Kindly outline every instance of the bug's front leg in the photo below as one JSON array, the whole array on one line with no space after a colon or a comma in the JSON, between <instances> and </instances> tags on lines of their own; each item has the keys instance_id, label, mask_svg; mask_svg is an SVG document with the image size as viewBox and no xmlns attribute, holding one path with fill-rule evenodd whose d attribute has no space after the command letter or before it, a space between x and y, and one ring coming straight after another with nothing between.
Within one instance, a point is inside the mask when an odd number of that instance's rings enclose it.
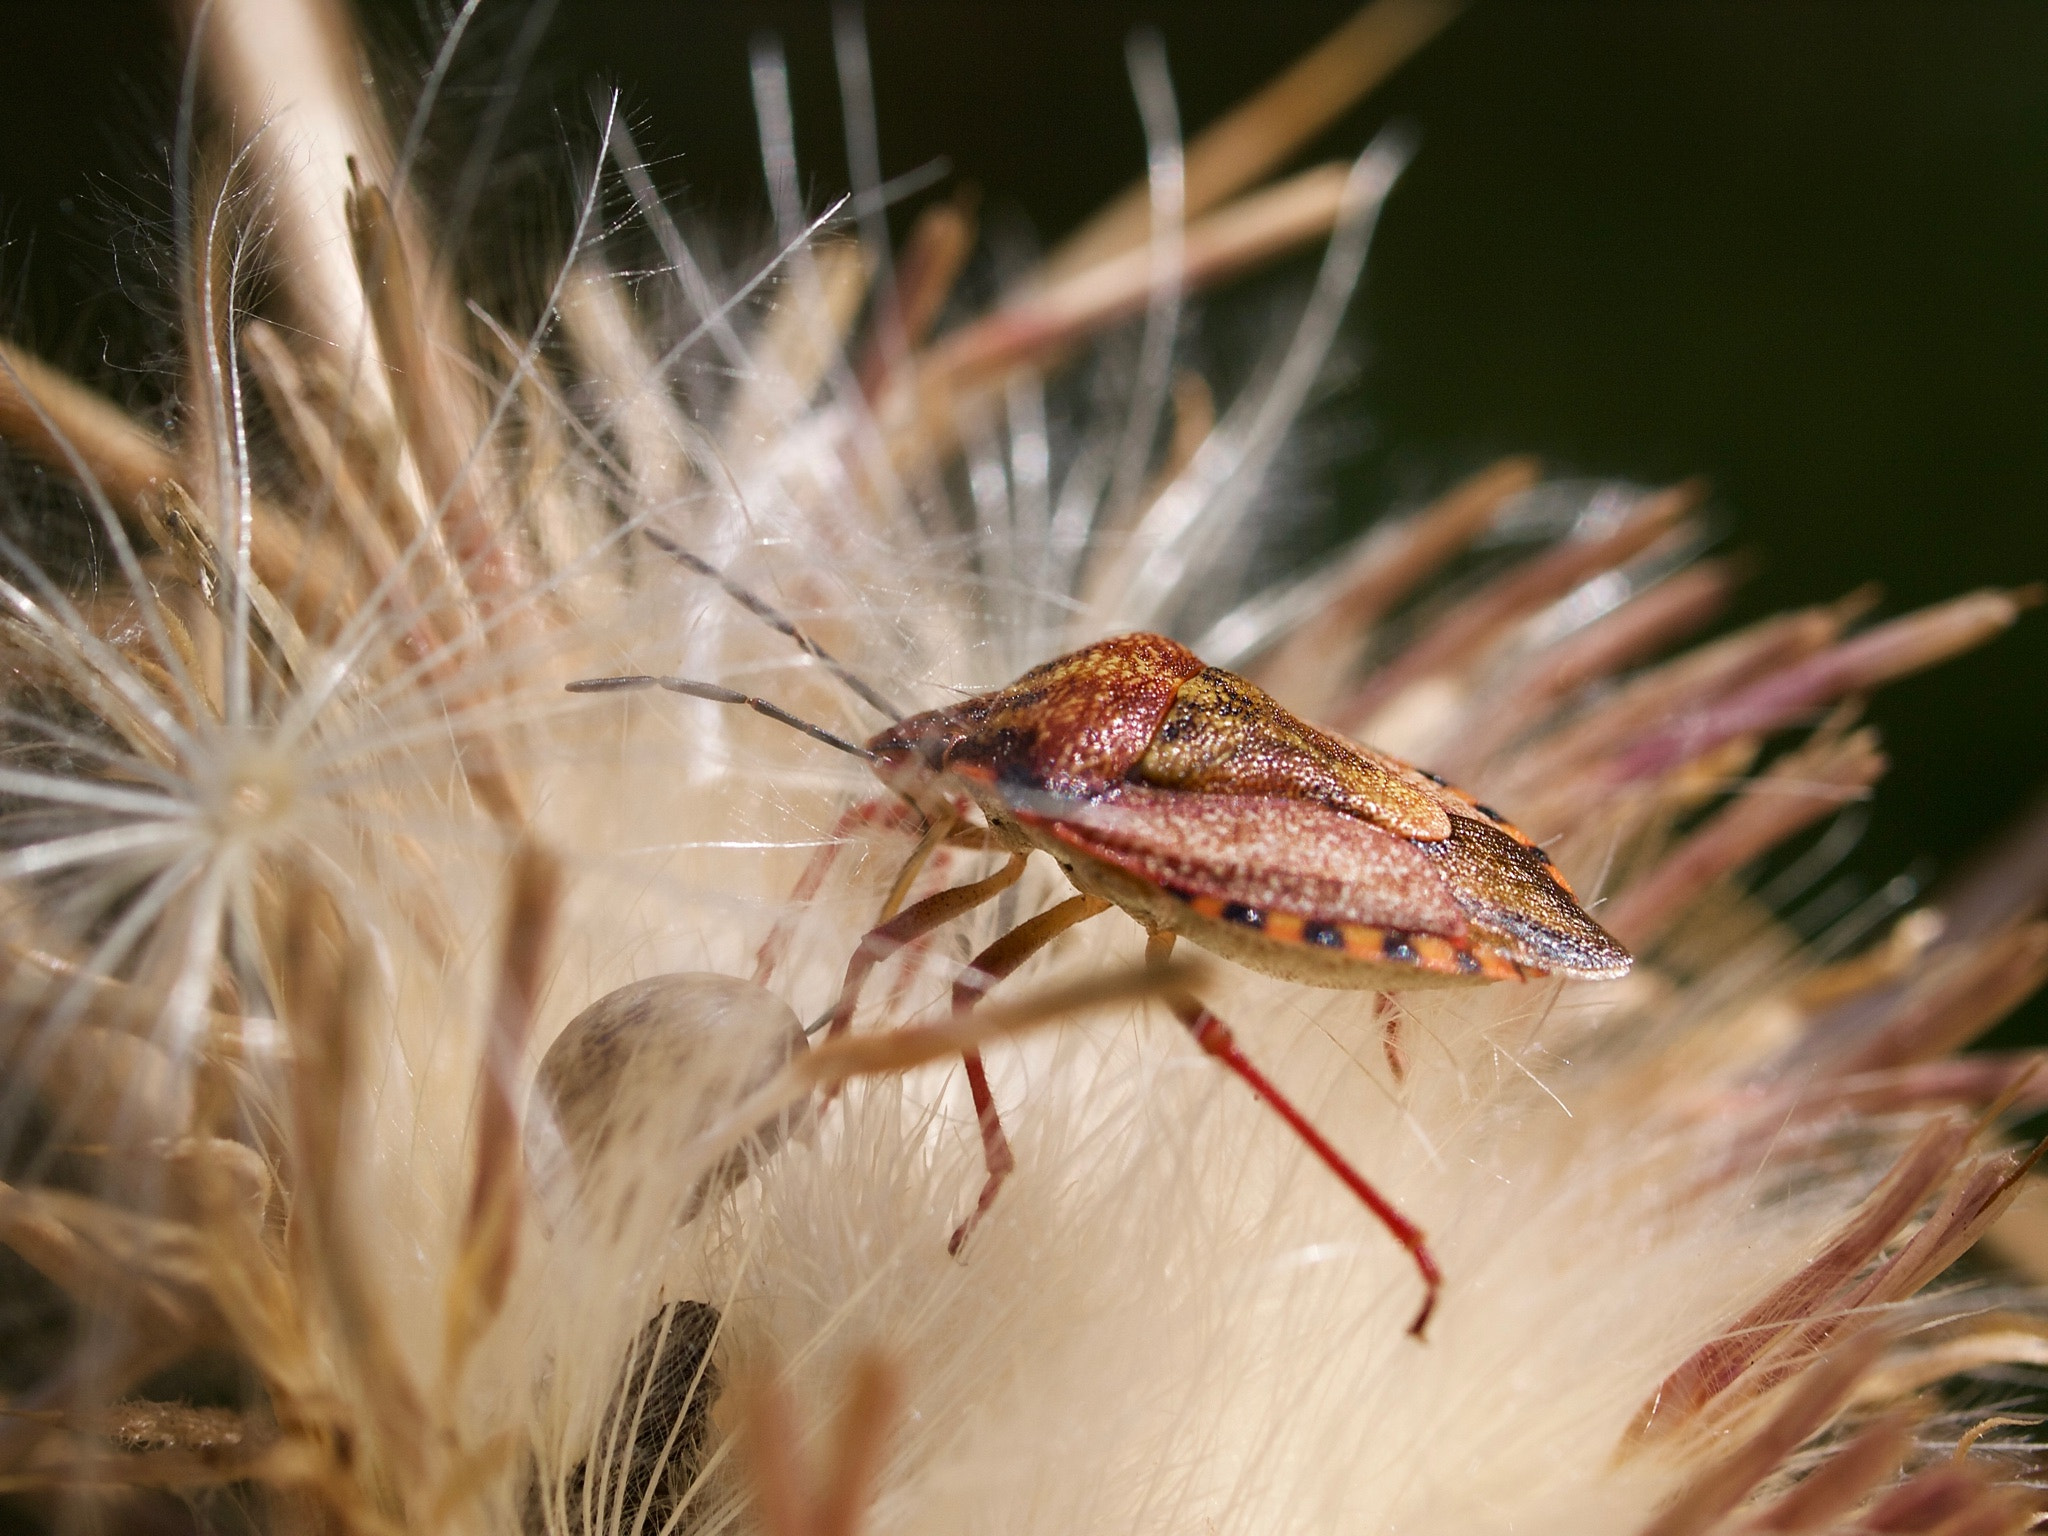
<instances>
[{"instance_id":1,"label":"bug's front leg","mask_svg":"<svg viewBox=\"0 0 2048 1536\"><path fill-rule=\"evenodd\" d=\"M1228 1027L1200 1001L1185 993L1168 993L1167 1002L1201 1048L1233 1072L1290 1127L1300 1140L1356 1195L1409 1254L1421 1276L1425 1290L1423 1304L1407 1331L1420 1339L1435 1308L1443 1277L1421 1229L1406 1217L1359 1172L1244 1054ZM1162 964L1172 951L1175 935L1156 931L1148 937L1147 960Z\"/></svg>"},{"instance_id":2,"label":"bug's front leg","mask_svg":"<svg viewBox=\"0 0 2048 1536\"><path fill-rule=\"evenodd\" d=\"M875 795L856 804L841 815L824 843L813 853L790 896L790 911L776 924L757 952L754 981L765 987L785 958L795 929L793 918L819 891L852 833L863 826L886 831L903 830L914 824L918 812L894 795Z\"/></svg>"},{"instance_id":3,"label":"bug's front leg","mask_svg":"<svg viewBox=\"0 0 2048 1536\"><path fill-rule=\"evenodd\" d=\"M918 876L939 850L1005 851L1009 846L997 839L990 828L983 825L963 824L960 812L948 809L934 817L893 881L876 921L887 921L899 912Z\"/></svg>"},{"instance_id":4,"label":"bug's front leg","mask_svg":"<svg viewBox=\"0 0 2048 1536\"><path fill-rule=\"evenodd\" d=\"M953 985L953 1012L956 1017L969 1013L990 988L1071 927L1108 909L1110 902L1094 896L1076 895L1033 917L997 939L972 960ZM969 1049L962 1056L983 1142L986 1179L973 1211L960 1223L949 1240L948 1253L957 1254L1016 1164L1004 1133L979 1049Z\"/></svg>"},{"instance_id":5,"label":"bug's front leg","mask_svg":"<svg viewBox=\"0 0 2048 1536\"><path fill-rule=\"evenodd\" d=\"M1013 854L1002 869L980 881L939 891L917 902L867 931L850 959L838 998L825 1020L827 1038L839 1036L850 1026L862 987L876 965L916 939L996 897L1022 877L1027 854Z\"/></svg>"}]
</instances>

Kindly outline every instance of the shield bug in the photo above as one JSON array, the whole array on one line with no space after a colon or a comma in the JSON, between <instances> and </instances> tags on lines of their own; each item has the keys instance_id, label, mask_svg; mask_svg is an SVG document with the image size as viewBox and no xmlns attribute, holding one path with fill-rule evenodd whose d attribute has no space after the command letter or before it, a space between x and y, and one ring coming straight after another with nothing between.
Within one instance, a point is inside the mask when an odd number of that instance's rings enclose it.
<instances>
[{"instance_id":1,"label":"shield bug","mask_svg":"<svg viewBox=\"0 0 2048 1536\"><path fill-rule=\"evenodd\" d=\"M1029 670L1009 686L894 722L858 746L760 699L691 679L633 676L570 684L577 692L652 687L748 707L867 761L884 784L915 807L927 826L882 915L851 956L837 1002L820 1023L832 1035L849 1028L866 976L891 953L993 899L1019 880L1032 853L1058 862L1077 893L1009 930L973 959L953 986L954 1011L967 1011L993 985L1074 924L1118 906L1148 931L1148 954L1162 959L1179 937L1256 970L1317 987L1375 990L1559 976L1600 980L1626 974L1631 956L1587 915L1544 851L1493 811L1432 775L1300 721L1247 679L1205 664L1182 644L1152 633L1103 640ZM1192 996L1170 996L1173 1011L1201 1047L1242 1079L1372 1212L1413 1258L1426 1292L1410 1332L1421 1334L1442 1280L1421 1230L1382 1196L1248 1060L1222 1021ZM964 1058L989 1171L975 1208L952 1237L957 1252L1014 1165L979 1055ZM941 845L1008 854L996 873L897 909L922 863ZM656 541L803 646L885 714L897 713L758 598L663 538Z\"/></svg>"}]
</instances>

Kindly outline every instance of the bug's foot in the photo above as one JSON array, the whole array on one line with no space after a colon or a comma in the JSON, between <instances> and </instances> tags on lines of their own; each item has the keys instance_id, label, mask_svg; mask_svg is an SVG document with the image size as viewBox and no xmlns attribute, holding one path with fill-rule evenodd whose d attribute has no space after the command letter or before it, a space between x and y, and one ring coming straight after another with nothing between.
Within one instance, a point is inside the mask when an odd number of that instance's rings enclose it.
<instances>
[{"instance_id":1,"label":"bug's foot","mask_svg":"<svg viewBox=\"0 0 2048 1536\"><path fill-rule=\"evenodd\" d=\"M977 1200L975 1208L956 1228L949 1239L947 1247L949 1255L958 1258L968 1240L991 1207L1002 1184L1014 1165L1013 1161L1006 1159L1006 1165L999 1168L992 1167Z\"/></svg>"}]
</instances>

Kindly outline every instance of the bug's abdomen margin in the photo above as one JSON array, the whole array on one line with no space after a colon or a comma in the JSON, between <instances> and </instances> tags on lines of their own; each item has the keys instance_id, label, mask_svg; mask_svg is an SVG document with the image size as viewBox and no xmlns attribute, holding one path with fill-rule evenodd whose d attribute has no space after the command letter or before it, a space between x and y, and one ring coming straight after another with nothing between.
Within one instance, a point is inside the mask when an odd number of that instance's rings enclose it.
<instances>
[{"instance_id":1,"label":"bug's abdomen margin","mask_svg":"<svg viewBox=\"0 0 2048 1536\"><path fill-rule=\"evenodd\" d=\"M1259 796L1189 795L1125 786L1051 815L1017 812L1018 829L1067 867L1078 888L1114 901L1144 923L1263 972L1321 987L1368 990L1516 979L1552 973L1591 978L1625 974L1628 955L1580 911L1540 851L1479 820L1455 815L1452 837L1436 842L1413 842L1311 802Z\"/></svg>"}]
</instances>

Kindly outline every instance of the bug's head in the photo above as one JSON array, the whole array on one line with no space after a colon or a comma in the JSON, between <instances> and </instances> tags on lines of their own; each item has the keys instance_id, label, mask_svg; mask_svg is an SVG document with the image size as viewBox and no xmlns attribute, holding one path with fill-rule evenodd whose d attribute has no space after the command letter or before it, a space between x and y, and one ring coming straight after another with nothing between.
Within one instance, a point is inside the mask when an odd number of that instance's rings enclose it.
<instances>
[{"instance_id":1,"label":"bug's head","mask_svg":"<svg viewBox=\"0 0 2048 1536\"><path fill-rule=\"evenodd\" d=\"M1030 670L1006 687L899 721L868 741L878 775L896 788L948 772L1021 794L1082 795L1096 793L1118 780L1144 753L1182 682L1203 670L1202 663L1178 643L1157 635L1133 634L1101 641Z\"/></svg>"},{"instance_id":2,"label":"bug's head","mask_svg":"<svg viewBox=\"0 0 2048 1536\"><path fill-rule=\"evenodd\" d=\"M872 767L877 776L893 789L913 795L943 772L951 750L973 730L971 722L960 719L960 707L927 711L893 723L864 743L874 757Z\"/></svg>"}]
</instances>

